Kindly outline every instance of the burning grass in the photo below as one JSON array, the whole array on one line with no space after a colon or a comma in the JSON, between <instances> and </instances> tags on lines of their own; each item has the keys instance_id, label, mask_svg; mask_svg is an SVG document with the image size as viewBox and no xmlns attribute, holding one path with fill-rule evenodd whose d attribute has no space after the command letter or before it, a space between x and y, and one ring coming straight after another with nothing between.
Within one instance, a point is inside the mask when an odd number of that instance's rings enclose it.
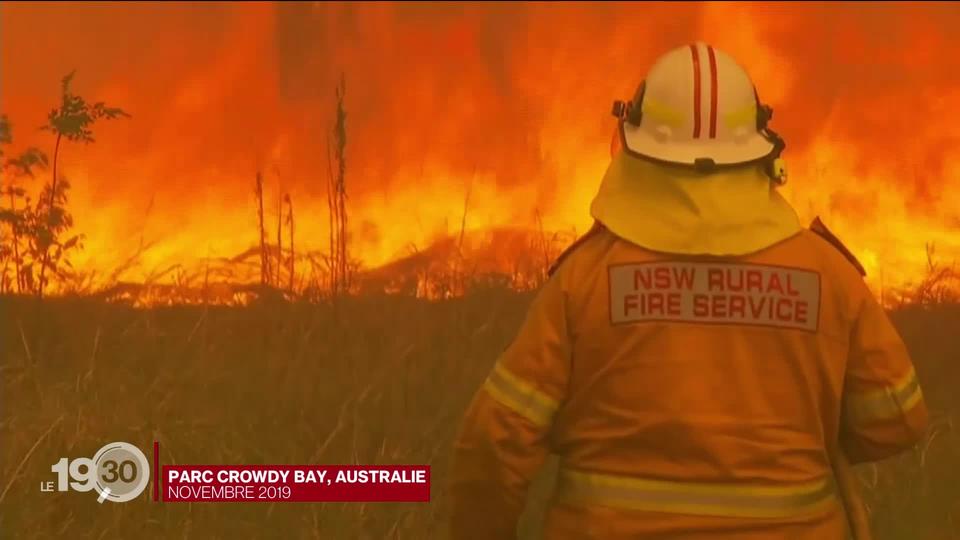
<instances>
[{"instance_id":1,"label":"burning grass","mask_svg":"<svg viewBox=\"0 0 960 540\"><path fill-rule=\"evenodd\" d=\"M0 299L2 410L0 418L3 496L0 531L19 538L85 537L96 538L442 538L447 506L443 488L450 444L463 410L494 360L515 333L531 295L494 287L441 301L373 294L345 298L336 315L324 305L261 299L244 306L173 306L142 309L86 298ZM431 504L156 504L146 495L130 503L97 505L94 495L40 493L37 483L51 478L50 467L60 456L91 456L103 443L123 439L146 449L159 439L164 463L430 463L434 468L435 487ZM914 355L935 419L928 439L914 451L883 463L861 469L880 540L936 540L960 537L960 433L955 429L960 403L956 390L960 376L960 304L902 307L893 316ZM533 538L550 487L545 475L532 492L533 505L523 525L523 538Z\"/></svg>"}]
</instances>

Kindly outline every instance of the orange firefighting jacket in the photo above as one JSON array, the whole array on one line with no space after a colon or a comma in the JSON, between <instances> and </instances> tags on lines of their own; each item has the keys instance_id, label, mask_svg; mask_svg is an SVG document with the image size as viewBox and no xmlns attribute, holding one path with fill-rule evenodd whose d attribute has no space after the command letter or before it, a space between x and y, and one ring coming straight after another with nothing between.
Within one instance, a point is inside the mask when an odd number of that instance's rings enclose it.
<instances>
[{"instance_id":1,"label":"orange firefighting jacket","mask_svg":"<svg viewBox=\"0 0 960 540\"><path fill-rule=\"evenodd\" d=\"M567 253L532 304L527 319L472 401L455 444L451 475L452 539L513 539L531 480L551 452L561 458L556 491L544 525L546 539L832 539L844 536L845 521L837 500L827 448L841 448L853 463L881 459L913 446L927 426L927 413L908 353L890 321L834 238L806 230L757 253L725 259L656 253L622 240L598 225Z\"/></svg>"}]
</instances>

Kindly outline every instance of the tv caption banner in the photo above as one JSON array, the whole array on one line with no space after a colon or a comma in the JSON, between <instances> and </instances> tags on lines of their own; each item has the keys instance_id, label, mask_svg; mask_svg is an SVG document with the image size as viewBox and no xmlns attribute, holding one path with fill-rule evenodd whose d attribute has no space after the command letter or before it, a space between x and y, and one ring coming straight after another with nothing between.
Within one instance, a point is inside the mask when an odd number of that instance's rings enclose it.
<instances>
[{"instance_id":1,"label":"tv caption banner","mask_svg":"<svg viewBox=\"0 0 960 540\"><path fill-rule=\"evenodd\" d=\"M418 465L374 466L270 465L223 466L214 465L163 465L162 470L162 502L430 502L430 467Z\"/></svg>"}]
</instances>

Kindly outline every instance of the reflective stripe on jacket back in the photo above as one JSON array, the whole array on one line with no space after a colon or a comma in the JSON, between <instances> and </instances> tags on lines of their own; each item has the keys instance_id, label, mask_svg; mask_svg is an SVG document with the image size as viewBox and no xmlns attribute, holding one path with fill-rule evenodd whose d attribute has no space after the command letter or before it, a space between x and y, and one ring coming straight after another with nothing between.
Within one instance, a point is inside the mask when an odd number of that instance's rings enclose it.
<instances>
[{"instance_id":1,"label":"reflective stripe on jacket back","mask_svg":"<svg viewBox=\"0 0 960 540\"><path fill-rule=\"evenodd\" d=\"M724 517L763 518L799 517L820 513L837 504L833 482L829 479L805 484L773 486L754 486L739 484L698 483L643 479L562 469L559 475L557 494L558 500L571 504L596 505L622 509Z\"/></svg>"}]
</instances>

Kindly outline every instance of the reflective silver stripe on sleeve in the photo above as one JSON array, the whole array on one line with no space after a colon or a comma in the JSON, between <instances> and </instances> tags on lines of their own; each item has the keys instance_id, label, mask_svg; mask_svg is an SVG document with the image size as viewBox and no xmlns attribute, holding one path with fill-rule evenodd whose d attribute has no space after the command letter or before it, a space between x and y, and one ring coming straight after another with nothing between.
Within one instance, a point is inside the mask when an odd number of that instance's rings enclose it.
<instances>
[{"instance_id":1,"label":"reflective silver stripe on sleeve","mask_svg":"<svg viewBox=\"0 0 960 540\"><path fill-rule=\"evenodd\" d=\"M893 386L859 394L853 393L847 395L844 409L847 420L855 424L860 424L898 418L915 406L922 398L922 392L914 370L912 370Z\"/></svg>"},{"instance_id":2,"label":"reflective silver stripe on sleeve","mask_svg":"<svg viewBox=\"0 0 960 540\"><path fill-rule=\"evenodd\" d=\"M538 426L546 426L550 424L558 406L558 402L546 394L514 375L498 362L485 382L483 387L491 397L502 405L522 416Z\"/></svg>"}]
</instances>

